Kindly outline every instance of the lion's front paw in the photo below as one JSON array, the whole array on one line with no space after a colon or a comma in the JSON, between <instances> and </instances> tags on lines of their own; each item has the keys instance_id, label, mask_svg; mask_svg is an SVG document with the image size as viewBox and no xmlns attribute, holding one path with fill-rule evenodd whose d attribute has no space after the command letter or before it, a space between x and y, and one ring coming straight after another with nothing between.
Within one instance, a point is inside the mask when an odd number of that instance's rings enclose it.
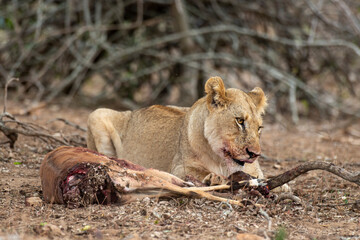
<instances>
[{"instance_id":1,"label":"lion's front paw","mask_svg":"<svg viewBox=\"0 0 360 240\"><path fill-rule=\"evenodd\" d=\"M219 185L226 184L227 184L229 180L226 178L218 175L214 173L209 173L202 181L203 183L209 186Z\"/></svg>"},{"instance_id":2,"label":"lion's front paw","mask_svg":"<svg viewBox=\"0 0 360 240\"><path fill-rule=\"evenodd\" d=\"M292 192L292 191L289 185L287 184L283 184L283 185L276 188L271 191L277 193L286 192Z\"/></svg>"}]
</instances>

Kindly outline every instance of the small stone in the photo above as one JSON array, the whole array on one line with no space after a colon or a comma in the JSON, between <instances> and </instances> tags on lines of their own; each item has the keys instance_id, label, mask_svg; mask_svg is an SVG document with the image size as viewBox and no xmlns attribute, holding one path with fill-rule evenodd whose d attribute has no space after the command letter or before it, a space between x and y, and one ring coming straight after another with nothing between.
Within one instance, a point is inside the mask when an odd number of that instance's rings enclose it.
<instances>
[{"instance_id":1,"label":"small stone","mask_svg":"<svg viewBox=\"0 0 360 240\"><path fill-rule=\"evenodd\" d=\"M152 215L159 219L161 219L161 217L162 217L160 213L158 213L155 209L152 211Z\"/></svg>"},{"instance_id":2,"label":"small stone","mask_svg":"<svg viewBox=\"0 0 360 240\"><path fill-rule=\"evenodd\" d=\"M141 208L140 213L142 216L146 216L147 214L147 210L146 209L142 209Z\"/></svg>"},{"instance_id":3,"label":"small stone","mask_svg":"<svg viewBox=\"0 0 360 240\"><path fill-rule=\"evenodd\" d=\"M22 189L18 191L20 192L19 193L24 196L26 196L26 192Z\"/></svg>"},{"instance_id":4,"label":"small stone","mask_svg":"<svg viewBox=\"0 0 360 240\"><path fill-rule=\"evenodd\" d=\"M43 202L39 197L29 197L25 199L25 205L28 206L40 206L44 203Z\"/></svg>"},{"instance_id":5,"label":"small stone","mask_svg":"<svg viewBox=\"0 0 360 240\"><path fill-rule=\"evenodd\" d=\"M158 205L167 205L168 203L168 201L160 201L159 200Z\"/></svg>"},{"instance_id":6,"label":"small stone","mask_svg":"<svg viewBox=\"0 0 360 240\"><path fill-rule=\"evenodd\" d=\"M153 234L155 237L160 238L161 238L161 233L157 231L156 230Z\"/></svg>"},{"instance_id":7,"label":"small stone","mask_svg":"<svg viewBox=\"0 0 360 240\"><path fill-rule=\"evenodd\" d=\"M171 217L171 215L167 213L165 213L164 212L163 217L165 220L167 219L170 219Z\"/></svg>"},{"instance_id":8,"label":"small stone","mask_svg":"<svg viewBox=\"0 0 360 240\"><path fill-rule=\"evenodd\" d=\"M276 169L281 169L282 168L281 165L277 164L274 164L273 168L274 167Z\"/></svg>"},{"instance_id":9,"label":"small stone","mask_svg":"<svg viewBox=\"0 0 360 240\"><path fill-rule=\"evenodd\" d=\"M59 133L55 133L51 136L56 137L61 137L61 134Z\"/></svg>"}]
</instances>

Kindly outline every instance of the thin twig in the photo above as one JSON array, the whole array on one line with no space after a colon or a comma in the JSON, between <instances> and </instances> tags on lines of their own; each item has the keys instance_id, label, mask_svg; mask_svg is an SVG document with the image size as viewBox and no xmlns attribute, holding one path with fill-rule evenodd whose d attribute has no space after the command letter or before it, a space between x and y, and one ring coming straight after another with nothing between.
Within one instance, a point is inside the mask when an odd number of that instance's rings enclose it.
<instances>
[{"instance_id":1,"label":"thin twig","mask_svg":"<svg viewBox=\"0 0 360 240\"><path fill-rule=\"evenodd\" d=\"M353 27L357 34L358 35L360 35L360 25L359 20L352 12L349 7L344 1L340 0L333 0L333 1L338 3L338 4L342 9L345 12L346 16L349 20L349 21Z\"/></svg>"},{"instance_id":2,"label":"thin twig","mask_svg":"<svg viewBox=\"0 0 360 240\"><path fill-rule=\"evenodd\" d=\"M343 25L345 24L339 24L336 22L331 20L322 14L322 12L316 7L312 1L313 0L305 0L308 6L315 16L327 25L332 27L333 28L343 31L346 31L347 33L351 33L351 29L350 29L346 26Z\"/></svg>"},{"instance_id":3,"label":"thin twig","mask_svg":"<svg viewBox=\"0 0 360 240\"><path fill-rule=\"evenodd\" d=\"M266 213L268 212L266 212L261 208L259 208L258 212L267 219L268 223L268 231L272 230L271 229L272 223L271 217Z\"/></svg>"}]
</instances>

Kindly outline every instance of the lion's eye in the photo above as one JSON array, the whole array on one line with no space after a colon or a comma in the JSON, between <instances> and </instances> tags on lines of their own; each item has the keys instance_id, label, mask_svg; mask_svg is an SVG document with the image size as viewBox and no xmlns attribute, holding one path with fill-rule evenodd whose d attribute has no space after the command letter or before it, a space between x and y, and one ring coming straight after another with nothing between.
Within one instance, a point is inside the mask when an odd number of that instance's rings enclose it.
<instances>
[{"instance_id":1,"label":"lion's eye","mask_svg":"<svg viewBox=\"0 0 360 240\"><path fill-rule=\"evenodd\" d=\"M235 118L236 124L237 124L239 128L244 129L245 127L244 123L244 119L242 118L237 118L239 117Z\"/></svg>"}]
</instances>

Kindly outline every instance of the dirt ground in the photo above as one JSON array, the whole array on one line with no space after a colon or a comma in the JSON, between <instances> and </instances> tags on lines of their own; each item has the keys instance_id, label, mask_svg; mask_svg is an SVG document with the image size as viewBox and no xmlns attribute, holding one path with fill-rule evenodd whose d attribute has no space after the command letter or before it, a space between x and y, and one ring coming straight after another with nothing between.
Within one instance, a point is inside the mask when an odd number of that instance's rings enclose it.
<instances>
[{"instance_id":1,"label":"dirt ground","mask_svg":"<svg viewBox=\"0 0 360 240\"><path fill-rule=\"evenodd\" d=\"M61 205L51 205L42 203L38 206L25 206L25 198L35 196L42 197L39 170L41 162L51 146L35 138L20 136L13 151L6 145L0 145L0 239L161 239L235 239L239 233L253 233L268 239L280 239L285 234L287 239L360 239L360 187L329 173L321 171L313 171L299 177L289 184L295 195L302 199L302 203L296 203L290 200L275 202L270 199L257 199L257 203L262 204L262 208L270 217L271 222L252 205L242 208L221 203L187 198L165 200L161 199L148 199L121 206L92 205L85 208L69 209ZM302 121L297 127L281 124L266 124L262 137L262 149L267 158L260 161L266 176L275 175L304 162L313 160L332 162L353 172L360 171L360 137L353 136L360 132L360 123L352 125L350 134L338 130L339 123ZM38 110L27 116L16 116L18 120L35 123L50 129L55 136L68 135L80 135L85 137L85 133L61 122L48 122L58 117L64 118L86 128L86 120L91 109L76 109L53 105ZM18 103L9 102L8 111L14 114L22 110ZM0 133L0 142L6 141L5 137Z\"/></svg>"}]
</instances>

